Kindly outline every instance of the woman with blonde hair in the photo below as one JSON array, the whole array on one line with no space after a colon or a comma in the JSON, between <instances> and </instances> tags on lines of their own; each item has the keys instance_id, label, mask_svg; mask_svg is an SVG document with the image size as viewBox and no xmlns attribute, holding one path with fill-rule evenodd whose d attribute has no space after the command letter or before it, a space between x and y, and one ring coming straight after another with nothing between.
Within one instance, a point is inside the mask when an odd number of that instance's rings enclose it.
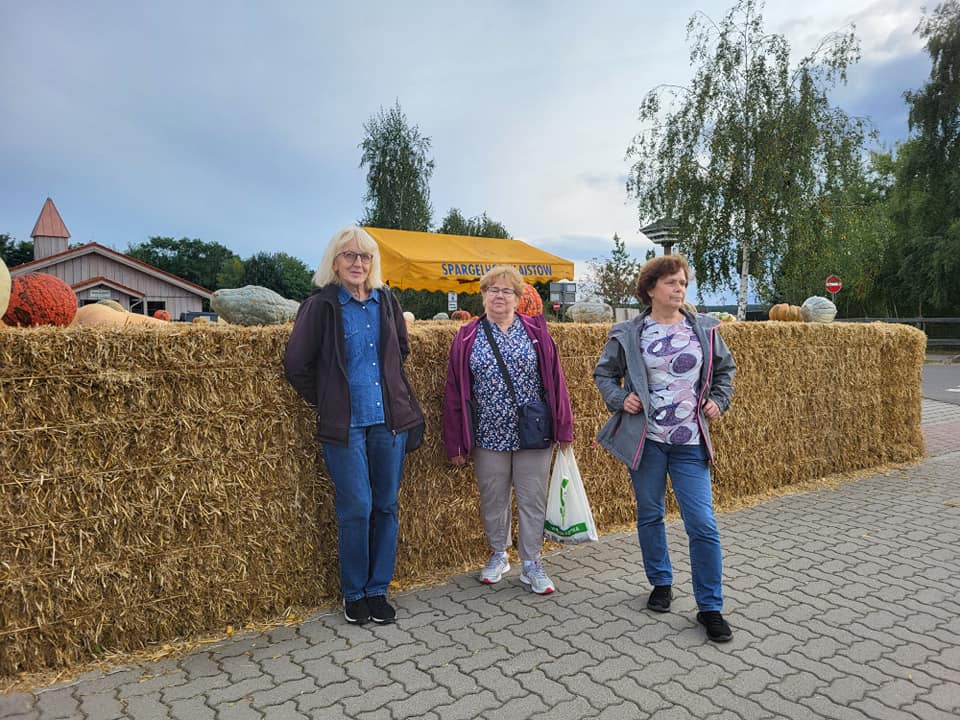
<instances>
[{"instance_id":1,"label":"woman with blonde hair","mask_svg":"<svg viewBox=\"0 0 960 720\"><path fill-rule=\"evenodd\" d=\"M387 601L387 591L394 572L398 532L397 501L406 450L416 448L422 438L424 418L402 366L409 350L406 326L399 303L381 280L379 248L373 238L361 227L347 226L329 241L313 280L317 288L300 306L285 352L284 363L287 380L316 411L317 432L326 465L334 484L341 582L346 621L358 624L395 622L395 610Z\"/></svg>"},{"instance_id":2,"label":"woman with blonde hair","mask_svg":"<svg viewBox=\"0 0 960 720\"><path fill-rule=\"evenodd\" d=\"M573 415L556 345L548 331L543 316L529 317L515 313L525 284L515 267L503 265L491 268L479 281L485 314L461 327L451 346L443 404L443 430L446 453L453 465L464 465L472 456L480 495L481 516L491 555L480 576L481 583L496 584L510 568L506 551L511 543L511 489L516 493L519 522L518 552L522 561L521 581L537 594L548 594L556 590L541 561L549 467L554 443L567 444L573 441ZM519 407L532 402L545 402L553 424L542 448L521 449L519 429Z\"/></svg>"}]
</instances>

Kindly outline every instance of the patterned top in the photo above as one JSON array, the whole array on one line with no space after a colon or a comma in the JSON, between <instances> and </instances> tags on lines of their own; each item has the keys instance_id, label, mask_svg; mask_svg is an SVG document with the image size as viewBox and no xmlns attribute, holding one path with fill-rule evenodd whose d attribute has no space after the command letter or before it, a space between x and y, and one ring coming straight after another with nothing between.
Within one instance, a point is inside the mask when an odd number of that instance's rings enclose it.
<instances>
[{"instance_id":1,"label":"patterned top","mask_svg":"<svg viewBox=\"0 0 960 720\"><path fill-rule=\"evenodd\" d=\"M697 420L697 400L699 392L699 375L703 360L702 347L689 321L685 318L672 325L656 323L648 317L641 328L640 344L646 369L651 402L651 411L648 417L648 437L657 442L678 445L693 445L700 443L700 432Z\"/></svg>"},{"instance_id":2,"label":"patterned top","mask_svg":"<svg viewBox=\"0 0 960 720\"><path fill-rule=\"evenodd\" d=\"M519 451L517 406L514 402L495 356L489 344L486 334L480 326L469 359L476 416L475 446L488 450L499 451ZM490 323L491 330L513 383L520 404L543 399L544 393L534 344L516 316L505 334L496 323Z\"/></svg>"},{"instance_id":3,"label":"patterned top","mask_svg":"<svg viewBox=\"0 0 960 720\"><path fill-rule=\"evenodd\" d=\"M385 423L380 372L380 297L377 289L372 289L369 298L363 301L356 300L346 289L340 287L338 296L342 309L346 356L346 368L350 394L351 427L366 427Z\"/></svg>"}]
</instances>

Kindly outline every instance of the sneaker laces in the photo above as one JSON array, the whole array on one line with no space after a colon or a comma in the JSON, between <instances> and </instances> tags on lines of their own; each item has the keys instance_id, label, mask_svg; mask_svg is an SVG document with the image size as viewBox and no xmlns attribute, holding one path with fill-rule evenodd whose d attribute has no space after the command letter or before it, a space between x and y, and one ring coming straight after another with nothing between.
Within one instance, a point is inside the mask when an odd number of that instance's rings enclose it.
<instances>
[{"instance_id":1,"label":"sneaker laces","mask_svg":"<svg viewBox=\"0 0 960 720\"><path fill-rule=\"evenodd\" d=\"M530 578L543 579L547 579L547 576L541 561L534 561L529 564L525 564L524 573Z\"/></svg>"},{"instance_id":2,"label":"sneaker laces","mask_svg":"<svg viewBox=\"0 0 960 720\"><path fill-rule=\"evenodd\" d=\"M499 553L493 553L490 557L485 567L485 570L496 570L506 562L506 555Z\"/></svg>"}]
</instances>

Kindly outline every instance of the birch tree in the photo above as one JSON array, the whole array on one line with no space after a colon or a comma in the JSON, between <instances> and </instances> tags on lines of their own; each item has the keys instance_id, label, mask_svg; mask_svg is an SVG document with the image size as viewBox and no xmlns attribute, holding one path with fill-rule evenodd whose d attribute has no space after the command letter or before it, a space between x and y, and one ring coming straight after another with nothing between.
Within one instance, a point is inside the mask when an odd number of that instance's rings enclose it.
<instances>
[{"instance_id":1,"label":"birch tree","mask_svg":"<svg viewBox=\"0 0 960 720\"><path fill-rule=\"evenodd\" d=\"M738 288L738 317L745 318L748 286L752 282L761 293L766 292L779 261L791 244L830 221L820 199L838 193L846 183L862 177L861 161L866 124L828 103L828 91L846 80L847 69L859 59L859 45L852 29L827 35L811 53L791 66L789 44L783 36L764 30L761 1L740 0L718 24L700 12L691 17L687 29L693 77L688 87L661 85L646 93L638 112L643 128L628 147L627 157L633 161L626 189L637 201L641 224L667 216L678 222L678 249L690 258L700 291Z\"/></svg>"}]
</instances>

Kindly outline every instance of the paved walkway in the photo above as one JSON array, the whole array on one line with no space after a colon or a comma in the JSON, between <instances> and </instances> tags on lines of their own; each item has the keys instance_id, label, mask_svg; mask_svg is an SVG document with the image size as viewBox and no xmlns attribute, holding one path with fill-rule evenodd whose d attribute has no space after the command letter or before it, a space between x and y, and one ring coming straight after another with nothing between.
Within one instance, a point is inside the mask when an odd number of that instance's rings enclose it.
<instances>
[{"instance_id":1,"label":"paved walkway","mask_svg":"<svg viewBox=\"0 0 960 720\"><path fill-rule=\"evenodd\" d=\"M300 625L232 639L182 658L125 668L27 694L0 696L0 717L45 720L61 718L207 720L326 718L402 719L629 718L744 720L755 718L954 719L960 716L960 432L960 406L924 401L925 431L937 441L924 463L824 490L788 496L719 517L725 550L727 607L735 638L725 645L710 644L697 625L681 524L669 525L679 591L672 614L658 615L646 611L640 554L633 533L605 536L600 543L565 549L547 558L559 592L547 597L532 596L519 585L516 569L496 588L480 585L473 576L454 577L444 586L398 595L399 623L388 627L348 627L338 613L318 615Z\"/></svg>"}]
</instances>

